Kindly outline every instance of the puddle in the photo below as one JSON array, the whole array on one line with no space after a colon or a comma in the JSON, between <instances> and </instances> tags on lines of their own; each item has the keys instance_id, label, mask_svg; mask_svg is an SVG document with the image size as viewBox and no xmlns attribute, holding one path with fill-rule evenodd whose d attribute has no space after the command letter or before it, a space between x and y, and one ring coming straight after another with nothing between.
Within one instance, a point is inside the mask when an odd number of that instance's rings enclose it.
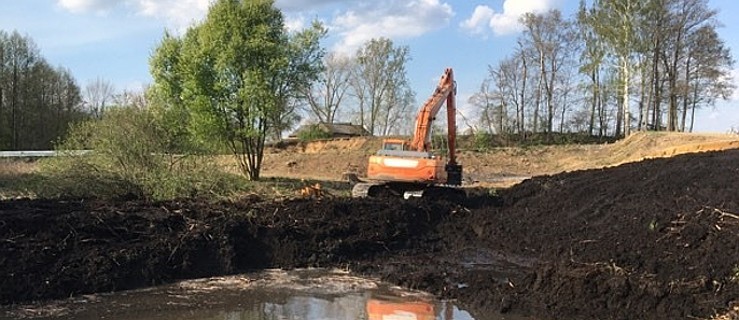
<instances>
[{"instance_id":1,"label":"puddle","mask_svg":"<svg viewBox=\"0 0 739 320\"><path fill-rule=\"evenodd\" d=\"M278 320L311 319L408 320L528 320L521 317L497 315L472 316L468 312L457 307L452 302L436 300L433 296L425 293L405 290L388 284L354 276L340 270L305 269L292 271L270 270L254 274L191 280L158 287L114 293L87 295L39 304L8 306L0 306L0 319L110 319L133 320L145 319L182 320Z\"/></svg>"}]
</instances>

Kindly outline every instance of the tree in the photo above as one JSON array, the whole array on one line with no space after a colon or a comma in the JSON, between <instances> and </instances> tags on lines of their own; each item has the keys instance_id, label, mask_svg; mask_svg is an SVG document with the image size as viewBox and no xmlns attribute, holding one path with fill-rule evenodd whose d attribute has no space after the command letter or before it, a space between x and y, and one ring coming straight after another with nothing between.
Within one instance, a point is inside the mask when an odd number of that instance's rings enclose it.
<instances>
[{"instance_id":1,"label":"tree","mask_svg":"<svg viewBox=\"0 0 739 320\"><path fill-rule=\"evenodd\" d=\"M212 4L204 21L191 27L180 39L166 34L150 61L154 83L151 93L156 96L153 100L164 105L163 109L177 110L174 117L175 121L184 121L190 132L201 141L216 139L224 144L236 158L242 172L249 180L259 180L265 142L268 133L283 130L286 118L298 97L298 89L308 87L318 76L323 51L318 44L325 31L320 24L315 24L309 29L289 35L284 26L284 19L281 12L275 8L272 0L218 0Z\"/></svg>"},{"instance_id":2,"label":"tree","mask_svg":"<svg viewBox=\"0 0 739 320\"><path fill-rule=\"evenodd\" d=\"M594 30L605 43L617 61L617 65L620 94L619 100L620 110L617 118L616 135L629 135L631 127L630 89L634 66L634 53L638 51L640 44L636 35L636 30L639 24L639 19L643 16L643 12L646 2L637 0L596 0L594 4L594 21L598 21L594 24Z\"/></svg>"},{"instance_id":3,"label":"tree","mask_svg":"<svg viewBox=\"0 0 739 320\"><path fill-rule=\"evenodd\" d=\"M309 87L319 79L319 75L324 68L323 61L326 52L320 45L320 40L326 36L327 30L321 23L314 21L311 27L301 32L294 33L288 36L287 57L287 68L277 73L276 77L272 82L276 84L275 96L277 100L278 112L271 113L274 117L269 132L273 133L274 140L279 140L284 132L295 126L301 120L298 112L299 106L303 105L305 97L301 94L302 88Z\"/></svg>"},{"instance_id":4,"label":"tree","mask_svg":"<svg viewBox=\"0 0 739 320\"><path fill-rule=\"evenodd\" d=\"M325 57L324 62L325 67L319 77L318 81L314 82L311 87L303 89L303 91L310 114L317 118L319 122L326 123L333 123L346 96L350 87L350 81L351 71L354 62L352 58L335 53L331 53Z\"/></svg>"},{"instance_id":5,"label":"tree","mask_svg":"<svg viewBox=\"0 0 739 320\"><path fill-rule=\"evenodd\" d=\"M405 69L405 65L409 59L409 50L407 46L396 47L390 39L383 38L369 40L357 53L357 63L352 73L350 81L354 95L358 102L360 124L372 134L386 135L392 133L397 133L401 130L400 121L408 116L414 101L414 94L410 88Z\"/></svg>"},{"instance_id":6,"label":"tree","mask_svg":"<svg viewBox=\"0 0 739 320\"><path fill-rule=\"evenodd\" d=\"M86 118L80 107L81 103L80 90L69 71L60 67L54 68L43 58L33 40L16 32L8 33L0 30L0 149L7 150L51 149L54 142L65 134L70 123Z\"/></svg>"},{"instance_id":7,"label":"tree","mask_svg":"<svg viewBox=\"0 0 739 320\"><path fill-rule=\"evenodd\" d=\"M681 121L680 125L683 131L693 131L695 110L702 106L713 106L718 99L729 99L735 88L730 75L734 65L734 61L729 50L719 37L713 25L705 25L694 32L688 38L687 64L685 68L685 92L683 96ZM686 129L686 120L688 112L690 112L690 125Z\"/></svg>"},{"instance_id":8,"label":"tree","mask_svg":"<svg viewBox=\"0 0 739 320\"><path fill-rule=\"evenodd\" d=\"M477 116L479 116L478 125L485 129L485 132L490 133L503 133L504 121L503 116L503 112L506 108L506 102L502 97L499 90L495 91L490 87L493 82L491 78L486 78L482 83L478 92L474 94L470 97L468 102L472 105L475 106L478 112Z\"/></svg>"},{"instance_id":9,"label":"tree","mask_svg":"<svg viewBox=\"0 0 739 320\"><path fill-rule=\"evenodd\" d=\"M102 117L106 107L109 107L110 102L114 99L115 88L111 82L98 77L86 85L84 91L84 103L85 107L94 118L99 119Z\"/></svg>"},{"instance_id":10,"label":"tree","mask_svg":"<svg viewBox=\"0 0 739 320\"><path fill-rule=\"evenodd\" d=\"M581 61L580 72L588 78L589 83L585 85L588 91L589 110L588 133L594 136L596 124L596 120L604 113L602 100L601 79L602 68L606 57L605 46L601 38L597 36L594 29L596 22L593 9L586 8L584 0L581 0L577 18L577 25L580 32L579 39L583 43L584 48L581 53ZM599 129L599 135L601 136L605 133Z\"/></svg>"},{"instance_id":11,"label":"tree","mask_svg":"<svg viewBox=\"0 0 739 320\"><path fill-rule=\"evenodd\" d=\"M538 75L537 101L543 101L545 120L543 127L547 135L554 130L554 120L558 113L556 101L562 99L558 95L565 92L565 78L559 75L567 71L563 69L572 65L569 61L574 54L576 46L574 35L570 22L562 18L561 13L555 9L544 14L527 13L521 18L526 29L522 37L536 54L536 60ZM539 102L537 102L534 114L534 130L538 130L539 108ZM561 104L560 111L566 111L565 106Z\"/></svg>"}]
</instances>

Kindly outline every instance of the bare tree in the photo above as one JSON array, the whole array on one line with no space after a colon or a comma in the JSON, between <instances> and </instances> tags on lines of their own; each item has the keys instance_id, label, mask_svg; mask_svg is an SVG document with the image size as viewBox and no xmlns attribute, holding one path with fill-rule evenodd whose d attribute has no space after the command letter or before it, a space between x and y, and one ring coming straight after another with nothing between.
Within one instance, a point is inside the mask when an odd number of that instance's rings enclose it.
<instances>
[{"instance_id":1,"label":"bare tree","mask_svg":"<svg viewBox=\"0 0 739 320\"><path fill-rule=\"evenodd\" d=\"M85 107L93 117L98 119L102 117L105 109L113 99L115 90L113 85L111 82L98 77L86 85L83 94Z\"/></svg>"},{"instance_id":2,"label":"bare tree","mask_svg":"<svg viewBox=\"0 0 739 320\"><path fill-rule=\"evenodd\" d=\"M145 109L150 105L145 93L149 90L148 86L140 90L135 90L125 89L120 93L112 95L112 101L113 105L125 107L130 107L138 109Z\"/></svg>"},{"instance_id":3,"label":"bare tree","mask_svg":"<svg viewBox=\"0 0 739 320\"><path fill-rule=\"evenodd\" d=\"M333 123L335 120L350 87L350 79L352 67L355 62L351 57L346 56L336 53L330 53L324 59L324 70L319 76L318 80L312 83L311 87L303 89L302 93L305 97L310 114L316 117L320 123Z\"/></svg>"},{"instance_id":4,"label":"bare tree","mask_svg":"<svg viewBox=\"0 0 739 320\"><path fill-rule=\"evenodd\" d=\"M401 119L407 116L411 109L414 99L414 94L410 88L406 73L405 64L410 59L408 47L404 46L396 47L390 39L383 38L369 40L357 53L357 62L353 69L350 82L354 96L358 102L359 116L360 123L372 134L386 135L394 131L401 130L398 126Z\"/></svg>"},{"instance_id":5,"label":"bare tree","mask_svg":"<svg viewBox=\"0 0 739 320\"><path fill-rule=\"evenodd\" d=\"M533 49L537 56L536 60L538 75L538 91L536 96L541 98L536 100L543 102L545 119L544 130L550 134L554 129L554 120L558 113L556 101L562 99L556 95L564 92L566 84L562 82L565 78L559 76L563 68L575 65L569 62L574 55L576 46L572 24L563 18L559 10L553 10L543 14L534 14L530 13L523 16L522 21L526 29L522 37ZM538 130L539 103L536 105L534 130ZM565 107L559 105L560 109Z\"/></svg>"},{"instance_id":6,"label":"bare tree","mask_svg":"<svg viewBox=\"0 0 739 320\"><path fill-rule=\"evenodd\" d=\"M496 100L498 105L504 108L505 102L499 92L495 92L491 87L492 79L488 78L482 81L482 83L478 92L474 94L470 97L468 102L475 107L478 112L477 116L479 116L478 124L489 133L502 133L501 126L504 121L499 121L495 110Z\"/></svg>"}]
</instances>

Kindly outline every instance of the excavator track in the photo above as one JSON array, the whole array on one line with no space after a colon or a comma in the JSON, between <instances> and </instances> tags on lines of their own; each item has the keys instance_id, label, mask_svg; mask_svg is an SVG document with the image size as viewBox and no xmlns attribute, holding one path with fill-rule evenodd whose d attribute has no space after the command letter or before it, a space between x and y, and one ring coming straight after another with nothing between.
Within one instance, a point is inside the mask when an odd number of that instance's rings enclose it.
<instances>
[{"instance_id":1,"label":"excavator track","mask_svg":"<svg viewBox=\"0 0 739 320\"><path fill-rule=\"evenodd\" d=\"M358 182L354 185L352 189L352 197L355 198L363 198L370 197L370 189L373 187L378 186L383 184L381 183L380 183Z\"/></svg>"},{"instance_id":2,"label":"excavator track","mask_svg":"<svg viewBox=\"0 0 739 320\"><path fill-rule=\"evenodd\" d=\"M443 186L430 186L414 184L409 184L390 182L359 182L354 185L352 189L352 197L357 198L402 198L406 199L413 198L421 198L437 200L444 200L456 202L462 202L466 197L465 191L459 188Z\"/></svg>"}]
</instances>

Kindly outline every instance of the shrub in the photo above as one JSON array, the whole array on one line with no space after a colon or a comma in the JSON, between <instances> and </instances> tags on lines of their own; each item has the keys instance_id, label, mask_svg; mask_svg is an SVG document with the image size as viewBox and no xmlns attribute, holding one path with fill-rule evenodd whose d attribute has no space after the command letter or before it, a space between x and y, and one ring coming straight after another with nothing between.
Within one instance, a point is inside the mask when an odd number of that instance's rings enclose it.
<instances>
[{"instance_id":1,"label":"shrub","mask_svg":"<svg viewBox=\"0 0 739 320\"><path fill-rule=\"evenodd\" d=\"M40 172L46 177L48 182L37 187L37 195L44 197L93 197L98 198L141 197L153 199L166 199L179 197L224 194L237 188L238 177L223 173L210 157L185 150L173 150L168 147L172 145L168 132L159 122L153 114L145 110L130 108L117 108L107 111L103 119L81 123L71 128L67 138L56 148L64 155L42 161ZM73 150L93 150L90 154L81 154Z\"/></svg>"},{"instance_id":2,"label":"shrub","mask_svg":"<svg viewBox=\"0 0 739 320\"><path fill-rule=\"evenodd\" d=\"M312 124L314 125L309 125L299 132L298 133L298 139L305 142L310 141L316 140L327 139L331 138L331 133L321 128L321 126L316 124Z\"/></svg>"},{"instance_id":3,"label":"shrub","mask_svg":"<svg viewBox=\"0 0 739 320\"><path fill-rule=\"evenodd\" d=\"M478 133L474 134L474 149L478 151L486 151L490 149L493 145L494 140L492 134L484 132L480 132L482 133Z\"/></svg>"}]
</instances>

